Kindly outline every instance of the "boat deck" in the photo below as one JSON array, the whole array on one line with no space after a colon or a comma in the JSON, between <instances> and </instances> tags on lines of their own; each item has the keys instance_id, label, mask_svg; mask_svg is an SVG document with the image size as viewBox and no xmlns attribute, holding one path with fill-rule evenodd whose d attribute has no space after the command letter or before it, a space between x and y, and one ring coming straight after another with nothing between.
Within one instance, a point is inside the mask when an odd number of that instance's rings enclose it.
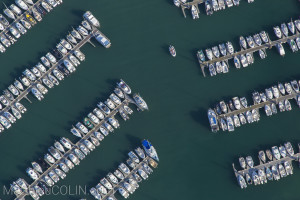
<instances>
[{"instance_id":1,"label":"boat deck","mask_svg":"<svg viewBox=\"0 0 300 200\"><path fill-rule=\"evenodd\" d=\"M207 69L210 64L213 64L217 62L221 62L224 61L228 62L228 60L232 59L236 56L239 56L244 54L251 53L251 54L260 50L263 50L270 49L277 44L284 43L291 39L296 39L294 38L300 37L300 33L296 30L296 34L288 36L288 37L283 36L283 38L277 40L271 41L269 37L269 43L263 44L260 46L256 46L252 48L242 49L241 47L241 50L236 52L232 54L228 54L228 55L217 58L216 57L211 60L206 61L202 62L199 59L199 63L204 77L206 76L205 71L205 67L207 67Z\"/></svg>"},{"instance_id":2,"label":"boat deck","mask_svg":"<svg viewBox=\"0 0 300 200\"><path fill-rule=\"evenodd\" d=\"M40 175L38 179L33 182L29 187L30 188L34 187L38 182L42 181L44 182L42 178L46 175L52 170L57 167L60 162L62 162L62 159L66 158L70 153L72 153L75 148L79 148L79 144L81 144L83 140L85 140L89 138L94 132L99 130L100 126L110 117L112 117L118 113L120 108L124 106L124 105L128 105L131 100L126 97L125 100L112 111L111 110L110 114L105 117L105 119L101 120L101 122L100 123L96 125L75 144L71 144L73 145L72 149L68 150L62 157L62 158L58 160L53 164L50 164L49 162L50 167L42 174ZM15 198L15 200L22 199L26 196L30 194L24 192L23 193Z\"/></svg>"}]
</instances>

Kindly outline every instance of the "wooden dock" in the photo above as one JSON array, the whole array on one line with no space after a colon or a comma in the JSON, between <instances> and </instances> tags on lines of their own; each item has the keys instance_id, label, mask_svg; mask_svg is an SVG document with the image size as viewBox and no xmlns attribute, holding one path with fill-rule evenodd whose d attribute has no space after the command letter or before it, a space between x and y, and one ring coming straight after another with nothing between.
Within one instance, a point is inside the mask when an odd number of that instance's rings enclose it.
<instances>
[{"instance_id":1,"label":"wooden dock","mask_svg":"<svg viewBox=\"0 0 300 200\"><path fill-rule=\"evenodd\" d=\"M250 174L254 171L258 171L260 169L264 170L264 169L269 167L269 168L275 165L276 167L279 164L283 163L287 161L291 163L293 161L299 161L300 155L300 153L297 153L292 156L288 155L286 157L279 159L281 160L275 160L277 159L273 158L273 161L265 162L267 163L262 163L258 165L253 167L254 168L249 168L240 170L236 170L234 163L232 164L235 175L236 176L240 175L245 176L246 174ZM300 150L299 146L298 144L299 152Z\"/></svg>"},{"instance_id":2,"label":"wooden dock","mask_svg":"<svg viewBox=\"0 0 300 200\"><path fill-rule=\"evenodd\" d=\"M300 37L300 33L297 31L296 30L296 34L286 37L283 36L283 38L277 40L271 41L269 37L269 43L263 44L260 46L256 46L252 48L242 49L241 47L241 50L236 52L232 54L229 54L225 56L222 56L218 58L215 57L211 60L206 61L202 62L199 60L198 60L204 77L206 76L205 72L205 68L208 68L209 65L214 63L219 62L225 61L228 62L228 60L232 59L236 56L239 57L240 55L244 55L248 53L254 54L253 53L258 51L261 50L271 49L274 46L281 43L287 43L288 40L294 39L298 37Z\"/></svg>"},{"instance_id":3,"label":"wooden dock","mask_svg":"<svg viewBox=\"0 0 300 200\"><path fill-rule=\"evenodd\" d=\"M21 15L17 15L14 13L16 17L16 19L14 21L10 22L9 26L5 27L5 29L4 30L0 32L0 34L5 34L11 31L8 30L13 26L14 27L16 23L18 23L22 20L20 19L26 18L26 14L30 14L33 18L32 13L32 9L35 7L40 5L40 3L44 0L39 0L37 1L32 5L27 4L29 8L27 11L25 11L21 9L23 13ZM11 19L9 18L9 20L13 20ZM56 5L58 6L61 4ZM26 29L27 31L29 30L27 29ZM20 34L22 35L21 32Z\"/></svg>"},{"instance_id":4,"label":"wooden dock","mask_svg":"<svg viewBox=\"0 0 300 200\"><path fill-rule=\"evenodd\" d=\"M60 65L62 65L65 58L66 59L67 59L69 55L73 53L75 50L79 49L88 42L91 43L90 39L93 37L95 32L99 31L98 29L94 28L92 32L91 30L91 33L73 47L73 49L71 50L59 60L58 61L57 63L51 66L52 67L48 69L46 73L42 74L42 76L37 78L35 81L31 81L31 85L25 90L23 91L19 91L20 93L20 95L16 97L15 98L14 100L9 102L9 106L6 107L1 110L0 115L1 115L5 112L9 111L9 110L15 103L20 101L24 98L28 99L27 97L28 93L30 93L33 86L34 86L38 83L42 83L42 79L49 74L52 73L53 69L54 69Z\"/></svg>"},{"instance_id":5,"label":"wooden dock","mask_svg":"<svg viewBox=\"0 0 300 200\"><path fill-rule=\"evenodd\" d=\"M79 148L79 146L82 142L90 137L94 132L99 130L100 126L104 124L103 123L107 121L109 117L112 117L116 115L119 111L119 109L125 105L128 105L130 100L126 98L125 99L125 100L112 111L111 110L110 114L105 117L100 123L96 125L75 144L71 144L73 145L72 149L68 150L62 157L53 164L50 164L49 162L50 167L42 174L41 174L37 180L36 180L31 184L30 184L29 188L33 188L38 182L43 181L44 183L43 177L49 173L52 170L58 167L58 164L65 158L67 158L70 153L72 153L75 148ZM24 192L23 193L15 198L15 200L18 200L26 198L24 197L30 194Z\"/></svg>"},{"instance_id":6,"label":"wooden dock","mask_svg":"<svg viewBox=\"0 0 300 200\"><path fill-rule=\"evenodd\" d=\"M123 187L122 185L127 178L132 177L132 174L137 173L137 171L142 165L144 163L148 164L148 160L151 158L148 156L146 156L145 159L144 159L137 164L134 169L132 169L130 173L127 175L124 174L124 179L120 181L117 185L115 184L113 184L113 189L108 191L108 193L104 196L102 196L102 199L106 200L107 198L111 196L115 198L114 195L118 190L118 189L121 185Z\"/></svg>"},{"instance_id":7,"label":"wooden dock","mask_svg":"<svg viewBox=\"0 0 300 200\"><path fill-rule=\"evenodd\" d=\"M217 115L217 119L220 120L218 119L229 117L240 114L241 113L246 113L247 111L251 111L255 109L259 109L264 107L266 105L274 103L277 104L281 101L293 99L300 95L300 91L299 93L293 92L293 93L288 95L282 96L281 96L278 98L265 101L267 102L262 102L258 104L254 104L245 108L244 108L237 110L231 111L225 114Z\"/></svg>"}]
</instances>

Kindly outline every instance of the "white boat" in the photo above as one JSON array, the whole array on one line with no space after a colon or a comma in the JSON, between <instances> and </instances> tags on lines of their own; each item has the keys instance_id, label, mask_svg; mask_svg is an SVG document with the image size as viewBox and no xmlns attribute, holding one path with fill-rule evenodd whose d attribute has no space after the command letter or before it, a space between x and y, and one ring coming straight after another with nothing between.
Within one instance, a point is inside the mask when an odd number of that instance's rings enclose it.
<instances>
[{"instance_id":1,"label":"white boat","mask_svg":"<svg viewBox=\"0 0 300 200\"><path fill-rule=\"evenodd\" d=\"M63 146L60 142L57 141L54 143L54 147L60 151L60 152L65 153L65 150Z\"/></svg>"},{"instance_id":2,"label":"white boat","mask_svg":"<svg viewBox=\"0 0 300 200\"><path fill-rule=\"evenodd\" d=\"M92 31L92 28L88 21L84 20L81 22L81 25L85 28L90 31Z\"/></svg>"},{"instance_id":3,"label":"white boat","mask_svg":"<svg viewBox=\"0 0 300 200\"><path fill-rule=\"evenodd\" d=\"M22 9L26 11L27 10L29 9L28 5L22 0L15 0L15 2L17 5L18 6Z\"/></svg>"},{"instance_id":4,"label":"white boat","mask_svg":"<svg viewBox=\"0 0 300 200\"><path fill-rule=\"evenodd\" d=\"M52 64L56 64L57 62L56 58L52 55L54 54L51 54L49 51L46 55L46 57ZM49 64L45 64L48 62L46 60L42 61L44 60L41 61L48 67L49 66L50 68Z\"/></svg>"},{"instance_id":5,"label":"white boat","mask_svg":"<svg viewBox=\"0 0 300 200\"><path fill-rule=\"evenodd\" d=\"M104 35L98 31L98 32L95 33L94 36L96 40L106 48L109 48L111 45L111 43L109 39Z\"/></svg>"},{"instance_id":6,"label":"white boat","mask_svg":"<svg viewBox=\"0 0 300 200\"><path fill-rule=\"evenodd\" d=\"M244 37L242 36L240 36L239 41L241 47L245 49L247 49L247 43Z\"/></svg>"},{"instance_id":7,"label":"white boat","mask_svg":"<svg viewBox=\"0 0 300 200\"><path fill-rule=\"evenodd\" d=\"M236 68L239 69L240 69L241 65L239 58L236 56L234 56L234 63Z\"/></svg>"},{"instance_id":8,"label":"white boat","mask_svg":"<svg viewBox=\"0 0 300 200\"><path fill-rule=\"evenodd\" d=\"M71 142L66 138L64 137L63 136L60 140L60 142L65 148L70 149L72 148Z\"/></svg>"},{"instance_id":9,"label":"white boat","mask_svg":"<svg viewBox=\"0 0 300 200\"><path fill-rule=\"evenodd\" d=\"M94 26L96 27L100 27L100 24L97 18L95 17L94 16L90 11L88 11L84 13L83 16L86 20Z\"/></svg>"},{"instance_id":10,"label":"white boat","mask_svg":"<svg viewBox=\"0 0 300 200\"><path fill-rule=\"evenodd\" d=\"M198 19L199 17L198 11L195 5L192 5L191 10L192 15L193 19Z\"/></svg>"},{"instance_id":11,"label":"white boat","mask_svg":"<svg viewBox=\"0 0 300 200\"><path fill-rule=\"evenodd\" d=\"M293 21L292 21L288 23L287 24L288 28L290 32L294 35L296 31L295 26Z\"/></svg>"},{"instance_id":12,"label":"white boat","mask_svg":"<svg viewBox=\"0 0 300 200\"><path fill-rule=\"evenodd\" d=\"M247 38L246 36L246 40L250 48L254 48L255 46L254 40L253 40L252 36L248 36Z\"/></svg>"},{"instance_id":13,"label":"white boat","mask_svg":"<svg viewBox=\"0 0 300 200\"><path fill-rule=\"evenodd\" d=\"M14 14L10 9L6 8L5 10L4 8L4 14L8 17L14 20L16 19L15 15Z\"/></svg>"},{"instance_id":14,"label":"white boat","mask_svg":"<svg viewBox=\"0 0 300 200\"><path fill-rule=\"evenodd\" d=\"M95 108L93 111L93 112L97 117L98 118L102 120L102 118L103 120L105 116L104 115L98 108Z\"/></svg>"},{"instance_id":15,"label":"white boat","mask_svg":"<svg viewBox=\"0 0 300 200\"><path fill-rule=\"evenodd\" d=\"M14 37L16 38L20 38L21 36L20 32L14 27L12 25L9 29L9 30Z\"/></svg>"},{"instance_id":16,"label":"white boat","mask_svg":"<svg viewBox=\"0 0 300 200\"><path fill-rule=\"evenodd\" d=\"M143 140L142 143L142 145L146 153L149 156L154 159L158 161L159 161L159 159L157 153L155 149L152 145L148 140Z\"/></svg>"},{"instance_id":17,"label":"white boat","mask_svg":"<svg viewBox=\"0 0 300 200\"><path fill-rule=\"evenodd\" d=\"M239 174L238 173L237 179L239 184L241 188L242 189L247 188L247 185L245 180L244 177Z\"/></svg>"},{"instance_id":18,"label":"white boat","mask_svg":"<svg viewBox=\"0 0 300 200\"><path fill-rule=\"evenodd\" d=\"M281 39L283 35L279 27L280 26L275 26L277 27L273 27L274 32L276 36L280 39Z\"/></svg>"},{"instance_id":19,"label":"white boat","mask_svg":"<svg viewBox=\"0 0 300 200\"><path fill-rule=\"evenodd\" d=\"M42 95L42 93L35 87L33 87L32 86L31 91L36 98L40 101L45 97Z\"/></svg>"},{"instance_id":20,"label":"white boat","mask_svg":"<svg viewBox=\"0 0 300 200\"><path fill-rule=\"evenodd\" d=\"M79 25L76 30L84 37L88 36L89 34L89 33L83 26Z\"/></svg>"},{"instance_id":21,"label":"white boat","mask_svg":"<svg viewBox=\"0 0 300 200\"><path fill-rule=\"evenodd\" d=\"M34 180L38 179L39 176L38 175L33 169L29 167L29 168L26 169L26 173Z\"/></svg>"},{"instance_id":22,"label":"white boat","mask_svg":"<svg viewBox=\"0 0 300 200\"><path fill-rule=\"evenodd\" d=\"M284 56L285 55L285 51L282 44L281 43L277 43L276 46L278 51L281 56Z\"/></svg>"},{"instance_id":23,"label":"white boat","mask_svg":"<svg viewBox=\"0 0 300 200\"><path fill-rule=\"evenodd\" d=\"M77 44L77 40L70 34L69 33L66 37L67 40L71 43L75 45Z\"/></svg>"},{"instance_id":24,"label":"white boat","mask_svg":"<svg viewBox=\"0 0 300 200\"><path fill-rule=\"evenodd\" d=\"M71 50L72 49L72 45L64 39L61 39L60 42L60 44L64 46L67 50Z\"/></svg>"},{"instance_id":25,"label":"white boat","mask_svg":"<svg viewBox=\"0 0 300 200\"><path fill-rule=\"evenodd\" d=\"M146 103L143 99L139 94L134 94L133 97L134 100L139 107L143 110L145 109L148 110L148 107Z\"/></svg>"},{"instance_id":26,"label":"white boat","mask_svg":"<svg viewBox=\"0 0 300 200\"><path fill-rule=\"evenodd\" d=\"M12 4L8 7L17 15L21 15L22 14L22 10L14 4Z\"/></svg>"},{"instance_id":27,"label":"white boat","mask_svg":"<svg viewBox=\"0 0 300 200\"><path fill-rule=\"evenodd\" d=\"M69 71L72 73L76 71L76 69L72 63L67 59L64 59L63 61L64 65L68 70Z\"/></svg>"},{"instance_id":28,"label":"white boat","mask_svg":"<svg viewBox=\"0 0 300 200\"><path fill-rule=\"evenodd\" d=\"M284 23L282 23L281 26L281 30L284 36L287 37L288 37L288 33L289 33L287 25Z\"/></svg>"},{"instance_id":29,"label":"white boat","mask_svg":"<svg viewBox=\"0 0 300 200\"><path fill-rule=\"evenodd\" d=\"M277 146L273 146L271 150L272 150L272 153L274 157L276 160L280 160L281 156L279 150Z\"/></svg>"},{"instance_id":30,"label":"white boat","mask_svg":"<svg viewBox=\"0 0 300 200\"><path fill-rule=\"evenodd\" d=\"M71 35L76 38L76 39L81 40L83 39L81 35L74 29L71 31Z\"/></svg>"},{"instance_id":31,"label":"white boat","mask_svg":"<svg viewBox=\"0 0 300 200\"><path fill-rule=\"evenodd\" d=\"M180 6L180 1L178 0L173 0L174 5L178 7Z\"/></svg>"},{"instance_id":32,"label":"white boat","mask_svg":"<svg viewBox=\"0 0 300 200\"><path fill-rule=\"evenodd\" d=\"M77 49L76 51L75 49L73 53L80 61L84 61L85 60L85 56L82 52Z\"/></svg>"}]
</instances>

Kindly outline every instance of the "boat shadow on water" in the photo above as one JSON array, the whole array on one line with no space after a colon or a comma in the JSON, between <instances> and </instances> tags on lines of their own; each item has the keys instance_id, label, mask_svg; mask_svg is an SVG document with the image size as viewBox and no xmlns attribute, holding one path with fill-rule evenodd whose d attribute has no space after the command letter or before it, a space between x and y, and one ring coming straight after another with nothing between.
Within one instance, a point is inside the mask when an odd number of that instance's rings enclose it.
<instances>
[{"instance_id":1,"label":"boat shadow on water","mask_svg":"<svg viewBox=\"0 0 300 200\"><path fill-rule=\"evenodd\" d=\"M203 108L198 108L198 109L191 111L190 110L190 114L193 120L198 123L202 126L209 130L210 130L209 122L208 120L207 113L207 109Z\"/></svg>"}]
</instances>

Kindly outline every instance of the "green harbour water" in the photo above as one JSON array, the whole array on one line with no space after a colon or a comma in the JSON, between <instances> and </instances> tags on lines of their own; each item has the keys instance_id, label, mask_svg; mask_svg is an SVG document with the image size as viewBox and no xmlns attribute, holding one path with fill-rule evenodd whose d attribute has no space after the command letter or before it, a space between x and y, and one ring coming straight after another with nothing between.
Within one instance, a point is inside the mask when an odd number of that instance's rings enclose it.
<instances>
[{"instance_id":1,"label":"green harbour water","mask_svg":"<svg viewBox=\"0 0 300 200\"><path fill-rule=\"evenodd\" d=\"M120 117L121 127L103 141L100 146L70 172L64 180L58 182L58 186L71 185L71 195L51 195L40 198L45 200L94 199L91 195L74 195L76 186L89 188L96 185L107 173L116 169L119 163L125 162L128 152L139 145L141 140L145 138L149 139L155 147L160 158L158 167L147 181L141 182L140 187L129 198L134 200L191 199L213 200L222 199L251 199L294 200L299 199L300 171L298 163L294 163L294 175L259 186L250 186L245 190L241 190L237 183L231 166L232 162L238 163L238 157L251 155L258 165L257 154L259 150L282 144L286 141L291 141L295 149L300 140L299 107L292 101L293 110L268 117L261 111L261 120L257 123L243 126L230 133L220 131L215 134L211 133L207 117L207 109L221 100L228 100L235 96L246 96L250 103L252 90L260 91L277 83L300 78L299 61L299 53L292 53L287 44L284 45L286 52L284 57L279 56L275 48L267 51L268 57L264 60L260 60L256 52L254 64L240 70L234 69L232 62L229 74L203 78L195 52L230 40L237 49L239 35L248 36L264 30L275 40L272 27L299 17L300 3L296 0L257 0L251 5L242 0L239 6L217 12L210 16L203 15L204 7L200 6L201 14L199 20L192 20L189 10L185 20L180 9L174 6L172 0L130 1L100 0L64 0L64 3L56 8L1 56L0 89L5 89L25 68L32 67L38 62L40 57L52 49L69 30L81 22L84 11L89 10L98 18L101 24L100 30L113 42L111 48L106 49L93 40L97 48L87 44L80 50L86 55L86 60L77 68L76 72L49 91L41 103L29 94L32 104L22 101L29 111L9 129L0 135L0 191L19 177L31 182L25 171L32 161L42 158L54 141L63 136L70 138L74 143L77 139L69 131L71 126L88 114L100 100L105 100L112 91L117 80L121 78L129 84L134 92L139 92L148 104L150 111L135 112L126 123ZM177 58L169 56L168 44L174 45L177 51ZM5 200L14 199L14 195L7 195L1 192L0 199ZM6 5L10 5L11 1L5 0Z\"/></svg>"}]
</instances>

